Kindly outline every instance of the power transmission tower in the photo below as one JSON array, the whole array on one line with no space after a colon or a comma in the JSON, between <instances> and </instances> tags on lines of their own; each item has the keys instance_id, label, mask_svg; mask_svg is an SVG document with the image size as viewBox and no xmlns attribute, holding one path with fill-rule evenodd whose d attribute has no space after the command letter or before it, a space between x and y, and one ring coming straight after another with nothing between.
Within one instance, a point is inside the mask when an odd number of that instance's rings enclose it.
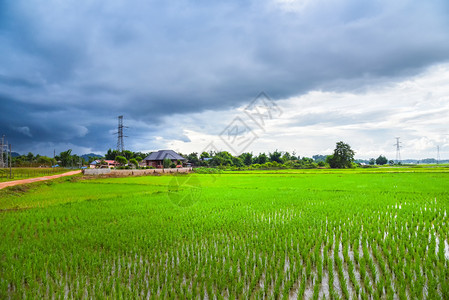
<instances>
[{"instance_id":1,"label":"power transmission tower","mask_svg":"<svg viewBox=\"0 0 449 300\"><path fill-rule=\"evenodd\" d=\"M0 143L0 168L3 168L4 166L3 154L4 150L4 140L5 136L3 135L1 140Z\"/></svg>"},{"instance_id":2,"label":"power transmission tower","mask_svg":"<svg viewBox=\"0 0 449 300\"><path fill-rule=\"evenodd\" d=\"M401 142L399 141L400 137L396 137L396 145L395 143L396 149L396 163L398 164L401 160L400 148L403 146L400 146Z\"/></svg>"},{"instance_id":3,"label":"power transmission tower","mask_svg":"<svg viewBox=\"0 0 449 300\"><path fill-rule=\"evenodd\" d=\"M5 135L3 135L0 141L0 168L4 168L8 167L8 144L5 139ZM5 154L5 158L4 156Z\"/></svg>"},{"instance_id":4,"label":"power transmission tower","mask_svg":"<svg viewBox=\"0 0 449 300\"><path fill-rule=\"evenodd\" d=\"M437 145L437 164L439 164L440 158L440 147L441 146Z\"/></svg>"},{"instance_id":5,"label":"power transmission tower","mask_svg":"<svg viewBox=\"0 0 449 300\"><path fill-rule=\"evenodd\" d=\"M116 134L118 135L117 142L117 152L122 154L125 148L124 143L124 137L128 137L126 136L124 136L123 129L128 127L123 125L123 115L119 116L118 117L118 130Z\"/></svg>"}]
</instances>

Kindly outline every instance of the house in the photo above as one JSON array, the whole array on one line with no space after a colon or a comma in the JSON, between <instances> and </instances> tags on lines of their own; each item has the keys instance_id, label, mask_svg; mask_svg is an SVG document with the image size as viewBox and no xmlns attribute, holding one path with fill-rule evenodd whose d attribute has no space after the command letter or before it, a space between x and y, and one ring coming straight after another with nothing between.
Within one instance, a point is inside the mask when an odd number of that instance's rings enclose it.
<instances>
[{"instance_id":1,"label":"house","mask_svg":"<svg viewBox=\"0 0 449 300\"><path fill-rule=\"evenodd\" d=\"M162 168L163 166L163 161L166 159L170 159L172 163L177 164L178 159L182 164L182 162L186 160L186 159L172 150L161 150L152 153L146 157L143 161L145 164L145 166L151 166L157 168Z\"/></svg>"},{"instance_id":2,"label":"house","mask_svg":"<svg viewBox=\"0 0 449 300\"><path fill-rule=\"evenodd\" d=\"M95 160L89 164L89 168L112 168L117 166L120 165L119 163L114 160L105 160L103 161L107 164L101 165L101 160Z\"/></svg>"}]
</instances>

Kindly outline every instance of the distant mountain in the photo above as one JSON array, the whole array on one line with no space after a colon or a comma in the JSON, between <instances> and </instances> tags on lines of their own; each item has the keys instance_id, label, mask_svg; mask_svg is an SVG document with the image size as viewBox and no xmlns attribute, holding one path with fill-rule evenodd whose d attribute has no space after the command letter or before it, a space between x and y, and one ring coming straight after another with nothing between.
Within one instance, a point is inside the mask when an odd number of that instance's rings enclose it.
<instances>
[{"instance_id":1,"label":"distant mountain","mask_svg":"<svg viewBox=\"0 0 449 300\"><path fill-rule=\"evenodd\" d=\"M101 155L93 153L88 153L90 154L86 154L79 156L81 157L85 160L88 161L90 157L91 158L95 158L95 159L99 158L103 158L103 155Z\"/></svg>"},{"instance_id":2,"label":"distant mountain","mask_svg":"<svg viewBox=\"0 0 449 300\"><path fill-rule=\"evenodd\" d=\"M17 157L21 155L22 154L20 154L16 152L11 152L11 156L13 157Z\"/></svg>"}]
</instances>

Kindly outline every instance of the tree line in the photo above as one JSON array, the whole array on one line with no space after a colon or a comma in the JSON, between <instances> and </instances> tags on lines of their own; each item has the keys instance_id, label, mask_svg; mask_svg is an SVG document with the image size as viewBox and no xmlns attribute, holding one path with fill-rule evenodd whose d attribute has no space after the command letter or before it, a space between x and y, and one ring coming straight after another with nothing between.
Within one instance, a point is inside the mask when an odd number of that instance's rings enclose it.
<instances>
[{"instance_id":1,"label":"tree line","mask_svg":"<svg viewBox=\"0 0 449 300\"><path fill-rule=\"evenodd\" d=\"M317 168L321 167L340 168L351 168L357 166L354 157L355 153L348 144L341 141L336 144L334 152L330 155L315 155L311 157L301 157L294 152L292 153L277 150L273 152L255 154L248 152L235 156L227 151L211 152L193 152L189 154L178 153L187 160L183 163L188 163L193 166L206 167L244 168L248 167L255 168ZM138 167L140 162L151 153L135 152L128 150L121 152L111 149L108 150L103 157L97 155L81 156L72 153L71 149L61 152L53 158L39 155L34 155L30 152L26 155L20 155L12 158L12 162L15 167L28 167L32 166L36 167L41 166L80 167L90 164L93 160L98 160L100 164L107 164L104 160L115 160L123 166L128 165L134 167ZM381 155L376 159L373 158L369 160L369 165L382 165L394 162L388 160L385 156ZM168 161L164 165L171 166L174 164Z\"/></svg>"},{"instance_id":2,"label":"tree line","mask_svg":"<svg viewBox=\"0 0 449 300\"><path fill-rule=\"evenodd\" d=\"M13 167L47 167L58 166L67 168L71 167L78 168L86 164L87 162L83 157L73 154L71 149L61 152L53 157L50 157L37 154L35 155L30 152L25 155L19 155L11 157Z\"/></svg>"},{"instance_id":3,"label":"tree line","mask_svg":"<svg viewBox=\"0 0 449 300\"><path fill-rule=\"evenodd\" d=\"M273 152L265 153L261 153L257 155L247 152L235 157L227 151L215 152L203 152L199 154L195 152L184 156L188 162L195 166L214 167L224 167L243 168L247 167L254 168L317 168L321 167L340 168L351 168L357 166L354 160L355 153L348 144L341 141L336 144L334 152L330 155L315 155L311 157L301 157L293 153L285 152L277 150ZM376 162L379 165L387 164L387 160L384 156L380 155Z\"/></svg>"}]
</instances>

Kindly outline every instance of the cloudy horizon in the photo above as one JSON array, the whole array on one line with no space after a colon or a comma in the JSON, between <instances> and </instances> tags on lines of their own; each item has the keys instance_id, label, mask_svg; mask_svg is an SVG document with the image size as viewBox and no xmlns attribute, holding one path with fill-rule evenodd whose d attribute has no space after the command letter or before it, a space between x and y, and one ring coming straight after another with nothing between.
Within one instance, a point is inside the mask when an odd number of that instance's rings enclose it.
<instances>
[{"instance_id":1,"label":"cloudy horizon","mask_svg":"<svg viewBox=\"0 0 449 300\"><path fill-rule=\"evenodd\" d=\"M212 142L216 149L234 152L271 152L277 149L303 156L330 154L338 141L347 142L356 152L356 157L366 159L384 154L390 159L396 158L395 137L401 137L401 159L436 158L439 145L441 160L449 158L449 3L442 0L431 0L421 4L414 1L286 0L209 2L203 1L90 1L86 3L30 0L0 2L0 135L5 134L16 152L48 155L70 149L79 154L94 152L100 154L116 147L117 115L124 115L126 149L144 152L168 148L184 153L204 151ZM265 92L282 112L260 126L245 113L246 108L260 92ZM243 149L235 149L220 138L236 117L243 121L255 138Z\"/></svg>"}]
</instances>

